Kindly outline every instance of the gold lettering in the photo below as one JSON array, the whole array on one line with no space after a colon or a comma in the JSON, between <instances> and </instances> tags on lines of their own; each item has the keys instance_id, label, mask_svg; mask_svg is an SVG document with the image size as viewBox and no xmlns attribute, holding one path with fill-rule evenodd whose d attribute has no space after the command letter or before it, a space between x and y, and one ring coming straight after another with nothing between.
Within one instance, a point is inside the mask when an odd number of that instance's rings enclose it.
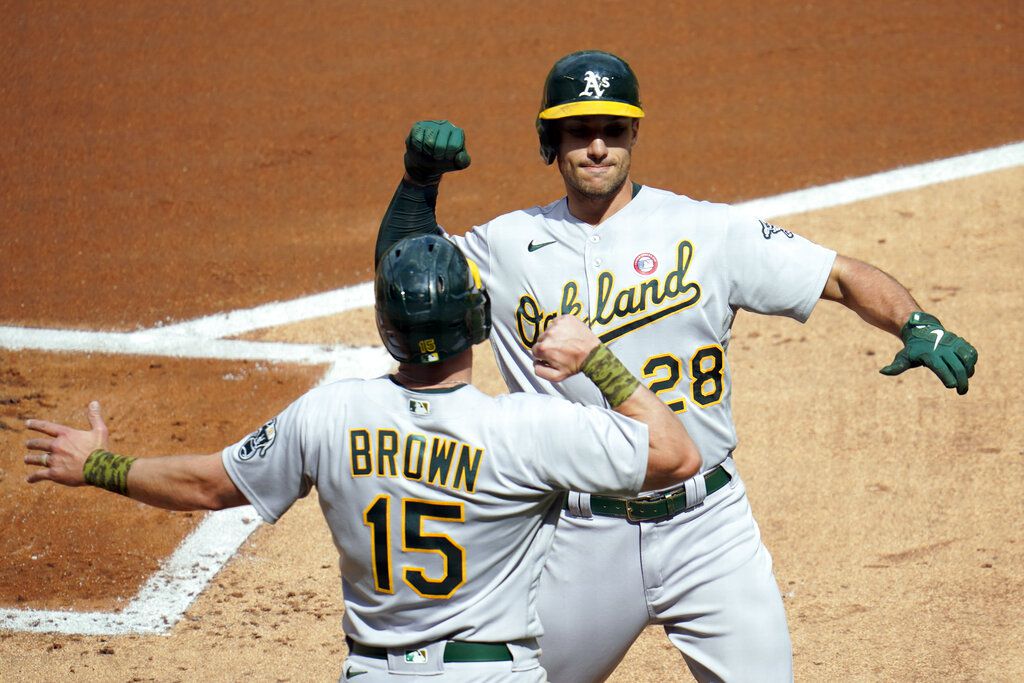
<instances>
[{"instance_id":1,"label":"gold lettering","mask_svg":"<svg viewBox=\"0 0 1024 683\"><path fill-rule=\"evenodd\" d=\"M420 434L404 435L393 429L377 429L374 436L369 429L350 429L349 434L349 454L352 477L373 475L384 477L399 477L398 455L401 455L400 476L411 481L425 481L432 486L459 488L474 494L481 465L484 449L438 436L430 437Z\"/></svg>"},{"instance_id":2,"label":"gold lettering","mask_svg":"<svg viewBox=\"0 0 1024 683\"><path fill-rule=\"evenodd\" d=\"M604 312L607 305L611 297L611 293L614 286L614 276L611 272L605 271L598 275L598 286L597 309L594 318L596 322L602 325L606 325L612 321L614 317L614 312L608 313Z\"/></svg>"},{"instance_id":3,"label":"gold lettering","mask_svg":"<svg viewBox=\"0 0 1024 683\"><path fill-rule=\"evenodd\" d=\"M699 296L700 287L697 283L684 281L693 256L693 248L690 242L684 241L677 246L677 267L666 276L665 288L667 295L674 298L684 293L696 290Z\"/></svg>"},{"instance_id":4,"label":"gold lettering","mask_svg":"<svg viewBox=\"0 0 1024 683\"><path fill-rule=\"evenodd\" d=\"M684 239L677 247L677 259L675 268L662 279L652 278L614 293L615 276L609 271L600 272L598 279L597 309L594 318L600 325L608 325L618 318L626 318L660 305L664 302L685 295L686 299L654 313L640 320L632 322L618 329L627 328L632 331L674 312L678 312L696 303L700 297L700 286L695 282L686 282L686 274L693 257L693 245ZM622 335L611 332L613 338ZM605 335L610 333L600 335L606 342Z\"/></svg>"},{"instance_id":5,"label":"gold lettering","mask_svg":"<svg viewBox=\"0 0 1024 683\"><path fill-rule=\"evenodd\" d=\"M519 339L525 348L530 349L535 345L540 335L555 318L563 314L570 314L579 317L583 310L583 306L578 300L578 284L571 281L564 285L560 304L558 310L551 312L544 310L530 294L521 295L515 315ZM587 318L580 318L586 323Z\"/></svg>"},{"instance_id":6,"label":"gold lettering","mask_svg":"<svg viewBox=\"0 0 1024 683\"><path fill-rule=\"evenodd\" d=\"M535 300L527 294L521 297L516 313L517 332L521 341L526 348L532 348L541 332L540 323L543 317Z\"/></svg>"},{"instance_id":7,"label":"gold lettering","mask_svg":"<svg viewBox=\"0 0 1024 683\"><path fill-rule=\"evenodd\" d=\"M645 281L640 284L640 299L645 302L649 299L654 305L658 305L666 298L667 294L659 292L659 281L655 279Z\"/></svg>"},{"instance_id":8,"label":"gold lettering","mask_svg":"<svg viewBox=\"0 0 1024 683\"><path fill-rule=\"evenodd\" d=\"M350 454L350 463L352 476L365 476L372 473L372 463L369 432L365 429L356 429L350 431L350 442L349 446Z\"/></svg>"},{"instance_id":9,"label":"gold lettering","mask_svg":"<svg viewBox=\"0 0 1024 683\"><path fill-rule=\"evenodd\" d=\"M615 317L624 317L635 313L643 308L643 303L638 303L634 301L634 296L637 292L636 288L631 288L620 291L615 300L614 313Z\"/></svg>"},{"instance_id":10,"label":"gold lettering","mask_svg":"<svg viewBox=\"0 0 1024 683\"><path fill-rule=\"evenodd\" d=\"M476 480L483 453L483 449L475 449L470 456L470 446L466 444L462 444L459 458L452 486L454 488L461 488L470 493L475 493Z\"/></svg>"},{"instance_id":11,"label":"gold lettering","mask_svg":"<svg viewBox=\"0 0 1024 683\"><path fill-rule=\"evenodd\" d=\"M457 446L457 442L444 439L440 437L434 437L432 445L428 473L428 483L446 488L453 457Z\"/></svg>"},{"instance_id":12,"label":"gold lettering","mask_svg":"<svg viewBox=\"0 0 1024 683\"><path fill-rule=\"evenodd\" d=\"M579 317L582 312L582 305L577 301L578 289L577 283L573 282L567 282L563 288L563 292L560 309L561 314L573 315Z\"/></svg>"},{"instance_id":13,"label":"gold lettering","mask_svg":"<svg viewBox=\"0 0 1024 683\"><path fill-rule=\"evenodd\" d=\"M403 468L403 476L408 479L413 480L421 480L423 475L424 454L425 454L427 447L426 437L414 434L407 437L404 453Z\"/></svg>"},{"instance_id":14,"label":"gold lettering","mask_svg":"<svg viewBox=\"0 0 1024 683\"><path fill-rule=\"evenodd\" d=\"M398 451L398 434L395 430L382 429L378 431L377 475L382 476L393 477L397 476L396 455Z\"/></svg>"},{"instance_id":15,"label":"gold lettering","mask_svg":"<svg viewBox=\"0 0 1024 683\"><path fill-rule=\"evenodd\" d=\"M579 300L579 285L572 280L564 284L558 312L548 312L541 307L533 296L526 294L521 296L516 313L518 337L525 348L531 349L547 325L559 314L575 315L585 322L607 326L617 319L631 317L675 299L686 297L681 301L672 302L667 306L601 335L604 340L607 333L613 338L640 328L659 319L690 307L700 299L701 289L699 283L685 280L694 255L694 247L687 239L677 245L675 267L661 279L654 277L620 291L615 292L615 275L609 271L600 272L597 279L597 299L595 309L589 318L583 316L584 306Z\"/></svg>"}]
</instances>

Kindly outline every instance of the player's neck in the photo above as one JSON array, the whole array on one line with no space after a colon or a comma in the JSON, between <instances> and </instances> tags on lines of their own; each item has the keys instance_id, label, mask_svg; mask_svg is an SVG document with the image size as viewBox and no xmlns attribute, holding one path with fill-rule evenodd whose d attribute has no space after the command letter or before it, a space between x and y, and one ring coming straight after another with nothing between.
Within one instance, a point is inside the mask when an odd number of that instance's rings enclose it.
<instances>
[{"instance_id":1,"label":"player's neck","mask_svg":"<svg viewBox=\"0 0 1024 683\"><path fill-rule=\"evenodd\" d=\"M434 364L421 364L401 363L393 377L398 383L409 389L418 390L454 388L472 382L472 349L470 348L456 356Z\"/></svg>"},{"instance_id":2,"label":"player's neck","mask_svg":"<svg viewBox=\"0 0 1024 683\"><path fill-rule=\"evenodd\" d=\"M566 183L568 209L570 214L579 220L596 227L610 218L629 203L633 196L631 180L627 177L620 189L611 196L598 198L589 197L582 194L577 190Z\"/></svg>"}]
</instances>

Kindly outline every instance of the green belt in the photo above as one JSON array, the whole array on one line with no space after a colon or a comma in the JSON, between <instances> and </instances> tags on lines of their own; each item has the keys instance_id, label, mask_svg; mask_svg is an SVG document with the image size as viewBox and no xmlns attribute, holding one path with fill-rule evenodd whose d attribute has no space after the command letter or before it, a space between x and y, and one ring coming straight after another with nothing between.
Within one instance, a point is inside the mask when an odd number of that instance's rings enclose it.
<instances>
[{"instance_id":1,"label":"green belt","mask_svg":"<svg viewBox=\"0 0 1024 683\"><path fill-rule=\"evenodd\" d=\"M681 486L668 492L652 496L628 499L591 495L590 500L591 511L594 515L624 518L630 521L651 521L668 519L687 509L687 504L685 487ZM732 478L720 464L703 475L705 480L706 494L709 495L725 486ZM568 509L567 501L563 508Z\"/></svg>"},{"instance_id":2,"label":"green belt","mask_svg":"<svg viewBox=\"0 0 1024 683\"><path fill-rule=\"evenodd\" d=\"M447 641L444 650L443 662L450 663L488 662L513 661L511 652L505 643L479 643L460 641ZM348 639L349 650L353 654L379 659L387 659L389 649L365 646Z\"/></svg>"}]
</instances>

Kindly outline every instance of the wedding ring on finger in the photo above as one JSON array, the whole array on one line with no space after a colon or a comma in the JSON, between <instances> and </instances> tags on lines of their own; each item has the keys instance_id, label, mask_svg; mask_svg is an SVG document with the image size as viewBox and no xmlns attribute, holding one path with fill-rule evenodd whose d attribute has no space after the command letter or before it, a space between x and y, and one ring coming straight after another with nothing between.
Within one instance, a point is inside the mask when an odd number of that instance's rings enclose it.
<instances>
[{"instance_id":1,"label":"wedding ring on finger","mask_svg":"<svg viewBox=\"0 0 1024 683\"><path fill-rule=\"evenodd\" d=\"M47 468L49 467L48 460L49 462L49 453L44 453L42 456L42 467Z\"/></svg>"}]
</instances>

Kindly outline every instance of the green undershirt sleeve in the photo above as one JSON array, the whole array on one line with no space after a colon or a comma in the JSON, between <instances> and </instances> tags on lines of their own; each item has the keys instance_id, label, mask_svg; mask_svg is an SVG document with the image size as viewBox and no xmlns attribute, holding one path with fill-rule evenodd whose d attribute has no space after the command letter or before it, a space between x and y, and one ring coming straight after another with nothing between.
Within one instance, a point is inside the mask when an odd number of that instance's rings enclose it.
<instances>
[{"instance_id":1,"label":"green undershirt sleeve","mask_svg":"<svg viewBox=\"0 0 1024 683\"><path fill-rule=\"evenodd\" d=\"M438 192L438 186L422 186L413 184L403 180L399 185L382 220L375 247L375 266L394 243L405 237L428 234L440 234L441 231L436 221L435 209Z\"/></svg>"}]
</instances>

